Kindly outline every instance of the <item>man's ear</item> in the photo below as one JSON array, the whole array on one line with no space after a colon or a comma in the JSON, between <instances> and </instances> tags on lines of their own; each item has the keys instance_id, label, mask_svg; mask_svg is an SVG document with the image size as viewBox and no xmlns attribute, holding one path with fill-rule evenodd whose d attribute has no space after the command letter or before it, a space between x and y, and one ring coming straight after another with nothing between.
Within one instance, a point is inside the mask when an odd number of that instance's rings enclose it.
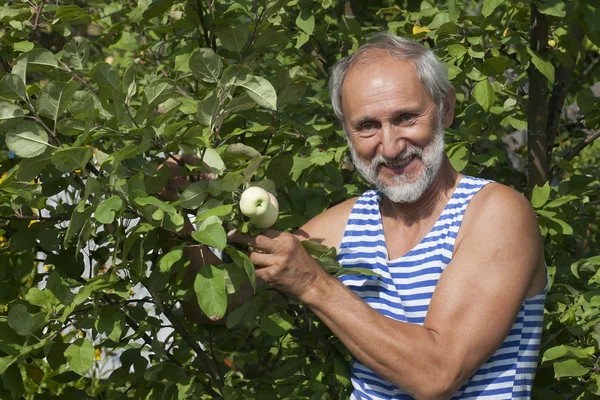
<instances>
[{"instance_id":1,"label":"man's ear","mask_svg":"<svg viewBox=\"0 0 600 400\"><path fill-rule=\"evenodd\" d=\"M456 94L454 87L451 86L446 97L444 101L442 121L445 128L449 127L452 123L454 118L454 110L455 106Z\"/></svg>"}]
</instances>

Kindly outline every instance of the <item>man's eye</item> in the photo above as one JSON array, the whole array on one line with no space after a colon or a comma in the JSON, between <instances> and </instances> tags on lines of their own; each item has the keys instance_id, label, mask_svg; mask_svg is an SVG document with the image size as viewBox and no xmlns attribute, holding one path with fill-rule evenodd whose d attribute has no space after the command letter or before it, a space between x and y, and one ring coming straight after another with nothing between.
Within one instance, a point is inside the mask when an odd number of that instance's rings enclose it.
<instances>
[{"instance_id":1,"label":"man's eye","mask_svg":"<svg viewBox=\"0 0 600 400\"><path fill-rule=\"evenodd\" d=\"M370 122L365 122L359 126L359 130L365 131L369 131L375 129L376 127L376 125L374 123Z\"/></svg>"},{"instance_id":2,"label":"man's eye","mask_svg":"<svg viewBox=\"0 0 600 400\"><path fill-rule=\"evenodd\" d=\"M399 122L410 122L414 120L416 116L413 114L404 114L399 118Z\"/></svg>"}]
</instances>

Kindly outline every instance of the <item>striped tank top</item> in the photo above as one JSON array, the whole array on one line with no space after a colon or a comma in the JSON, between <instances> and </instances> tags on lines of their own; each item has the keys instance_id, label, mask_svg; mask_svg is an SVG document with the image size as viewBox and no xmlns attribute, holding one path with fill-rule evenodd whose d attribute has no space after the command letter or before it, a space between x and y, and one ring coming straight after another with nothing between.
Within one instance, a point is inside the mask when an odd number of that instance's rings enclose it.
<instances>
[{"instance_id":1,"label":"striped tank top","mask_svg":"<svg viewBox=\"0 0 600 400\"><path fill-rule=\"evenodd\" d=\"M418 245L397 260L388 260L379 207L381 193L374 190L366 191L357 201L350 214L338 256L338 261L345 267L360 267L372 270L381 276L351 275L342 275L339 280L373 308L389 318L409 323L423 325L430 301L439 278L452 258L455 240L466 208L473 196L490 181L464 176L434 226ZM537 296L524 300L517 317L507 337L500 347L486 363L453 395L452 399L529 399L537 363L541 335L546 287ZM351 399L413 399L402 390L380 377L357 360L352 365L351 379L354 389Z\"/></svg>"}]
</instances>

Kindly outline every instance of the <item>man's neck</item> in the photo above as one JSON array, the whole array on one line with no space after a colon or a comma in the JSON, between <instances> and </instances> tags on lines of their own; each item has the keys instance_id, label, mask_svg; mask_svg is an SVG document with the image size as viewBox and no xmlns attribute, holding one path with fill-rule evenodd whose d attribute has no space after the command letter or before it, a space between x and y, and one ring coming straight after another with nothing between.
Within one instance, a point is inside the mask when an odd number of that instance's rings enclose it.
<instances>
[{"instance_id":1,"label":"man's neck","mask_svg":"<svg viewBox=\"0 0 600 400\"><path fill-rule=\"evenodd\" d=\"M395 203L384 197L381 208L382 216L395 220L399 223L410 226L430 217L446 205L459 182L461 176L451 165L448 159L445 158L434 180L430 186L425 192L417 201L410 203Z\"/></svg>"}]
</instances>

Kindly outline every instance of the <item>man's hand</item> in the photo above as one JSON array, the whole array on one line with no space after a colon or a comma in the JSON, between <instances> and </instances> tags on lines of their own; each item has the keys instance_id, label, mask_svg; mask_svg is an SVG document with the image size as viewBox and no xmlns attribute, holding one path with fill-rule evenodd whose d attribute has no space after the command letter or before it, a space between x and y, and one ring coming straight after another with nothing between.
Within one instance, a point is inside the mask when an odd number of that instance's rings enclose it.
<instances>
[{"instance_id":1,"label":"man's hand","mask_svg":"<svg viewBox=\"0 0 600 400\"><path fill-rule=\"evenodd\" d=\"M199 159L192 155L174 155L176 156L169 157L160 168L169 167L170 177L165 188L159 195L166 200L171 201L176 201L178 198L178 189L182 188L185 189L191 182L190 177L185 172L185 164L194 166L199 163ZM210 167L204 163L203 167L204 171L197 175L200 180L210 181L215 179L214 173L210 172Z\"/></svg>"},{"instance_id":2,"label":"man's hand","mask_svg":"<svg viewBox=\"0 0 600 400\"><path fill-rule=\"evenodd\" d=\"M326 274L310 254L304 248L298 238L291 234L274 230L268 229L259 235L253 236L234 230L228 234L229 241L248 246L253 250L249 254L250 259L257 268L256 275L278 290L302 300L303 295L307 293L310 287L322 274Z\"/></svg>"}]
</instances>

